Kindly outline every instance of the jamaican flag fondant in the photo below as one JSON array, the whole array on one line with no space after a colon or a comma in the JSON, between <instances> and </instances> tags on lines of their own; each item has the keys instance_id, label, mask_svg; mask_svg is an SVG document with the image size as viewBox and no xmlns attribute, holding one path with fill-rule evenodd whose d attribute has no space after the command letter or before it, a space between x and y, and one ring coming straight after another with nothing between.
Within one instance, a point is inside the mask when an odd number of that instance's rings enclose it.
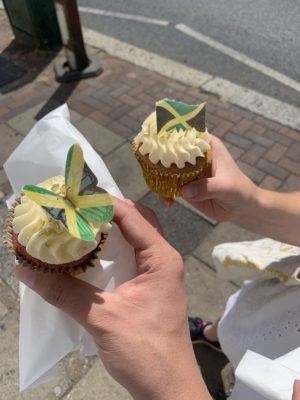
<instances>
[{"instance_id":1,"label":"jamaican flag fondant","mask_svg":"<svg viewBox=\"0 0 300 400\"><path fill-rule=\"evenodd\" d=\"M156 102L156 111L157 129L157 133L160 133L162 131L171 131L175 129L178 131L181 129L186 130L190 130L194 127L197 131L204 132L206 128L205 125L205 108L206 102L199 105L192 105L186 104L182 102L178 102L174 100L164 99Z\"/></svg>"},{"instance_id":2,"label":"jamaican flag fondant","mask_svg":"<svg viewBox=\"0 0 300 400\"><path fill-rule=\"evenodd\" d=\"M51 217L62 222L71 235L77 238L88 241L95 239L95 236L99 229L94 227L92 223L104 223L109 222L113 219L114 210L111 197L104 189L97 187L98 182L96 177L86 163L83 157L83 153L81 147L77 144L71 146L68 152L65 169L65 193L61 194L46 189L39 186L30 185L26 185L23 189L24 194L29 198L41 206L49 213Z\"/></svg>"}]
</instances>

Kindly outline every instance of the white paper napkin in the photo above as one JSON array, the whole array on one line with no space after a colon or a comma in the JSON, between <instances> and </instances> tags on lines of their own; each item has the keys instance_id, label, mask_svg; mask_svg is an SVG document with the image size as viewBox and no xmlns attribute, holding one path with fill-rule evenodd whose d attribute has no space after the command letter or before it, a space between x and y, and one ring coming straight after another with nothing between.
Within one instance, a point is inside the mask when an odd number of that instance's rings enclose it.
<instances>
[{"instance_id":1,"label":"white paper napkin","mask_svg":"<svg viewBox=\"0 0 300 400\"><path fill-rule=\"evenodd\" d=\"M236 370L236 377L241 381L266 399L273 400L292 400L293 384L295 379L300 379L300 347L279 358L272 360L252 351L248 350L240 362Z\"/></svg>"},{"instance_id":2,"label":"white paper napkin","mask_svg":"<svg viewBox=\"0 0 300 400\"><path fill-rule=\"evenodd\" d=\"M12 154L4 165L5 171L12 186L14 194L7 204L12 204L15 197L19 196L24 185L29 184L37 184L56 175L64 175L65 164L68 150L72 144L79 143L83 150L85 160L98 179L98 184L114 196L122 198L121 193L101 158L76 128L71 124L69 112L67 105L63 105L50 113L37 123ZM96 348L90 335L76 322L61 311L50 305L26 286L20 284L20 304L21 308L20 319L19 359L20 381L20 391L48 381L53 378L54 368L59 361L70 352L79 349L86 355L96 354ZM133 249L127 243L123 238L118 228L114 225L101 253L101 267L88 269L80 278L104 290L111 291L117 286L130 279L136 275L136 267ZM101 133L99 129L99 142L101 147Z\"/></svg>"}]
</instances>

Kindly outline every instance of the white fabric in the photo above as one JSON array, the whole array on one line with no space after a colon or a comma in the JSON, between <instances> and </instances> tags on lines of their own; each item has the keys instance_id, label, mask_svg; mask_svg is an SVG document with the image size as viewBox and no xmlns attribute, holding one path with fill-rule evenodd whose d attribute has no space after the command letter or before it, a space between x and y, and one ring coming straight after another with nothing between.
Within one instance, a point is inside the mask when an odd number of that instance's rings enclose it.
<instances>
[{"instance_id":1,"label":"white fabric","mask_svg":"<svg viewBox=\"0 0 300 400\"><path fill-rule=\"evenodd\" d=\"M219 324L219 336L222 348L235 369L248 349L273 360L286 354L299 347L300 341L300 286L286 286L276 278L268 279L246 282L240 290L229 298L224 314ZM248 387L238 379L229 400L264 400L264 397ZM283 268L285 273L292 274L296 266L292 261L291 265L278 265L278 269ZM228 250L230 255L230 247L228 243ZM232 274L231 279L235 278Z\"/></svg>"}]
</instances>

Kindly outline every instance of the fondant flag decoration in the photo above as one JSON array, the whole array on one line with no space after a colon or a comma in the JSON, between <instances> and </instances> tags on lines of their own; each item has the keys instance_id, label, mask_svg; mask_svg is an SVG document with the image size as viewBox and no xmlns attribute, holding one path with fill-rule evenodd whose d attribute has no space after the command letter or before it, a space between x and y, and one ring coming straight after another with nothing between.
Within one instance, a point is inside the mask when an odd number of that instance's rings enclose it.
<instances>
[{"instance_id":1,"label":"fondant flag decoration","mask_svg":"<svg viewBox=\"0 0 300 400\"><path fill-rule=\"evenodd\" d=\"M175 129L178 131L181 129L186 130L190 130L194 127L197 131L204 132L206 128L205 125L205 110L206 102L199 105L190 105L180 102L173 100L168 99L164 99L157 102L156 103L157 134L163 131L171 131Z\"/></svg>"},{"instance_id":2,"label":"fondant flag decoration","mask_svg":"<svg viewBox=\"0 0 300 400\"><path fill-rule=\"evenodd\" d=\"M23 189L24 194L29 198L41 206L49 213L51 217L62 222L73 237L88 241L94 240L98 229L93 226L93 222L100 223L110 222L114 214L114 209L111 197L104 189L97 187L98 182L96 177L88 166L84 161L82 149L77 143L69 149L66 162L65 173L65 194L59 194L41 187L32 185L26 185Z\"/></svg>"}]
</instances>

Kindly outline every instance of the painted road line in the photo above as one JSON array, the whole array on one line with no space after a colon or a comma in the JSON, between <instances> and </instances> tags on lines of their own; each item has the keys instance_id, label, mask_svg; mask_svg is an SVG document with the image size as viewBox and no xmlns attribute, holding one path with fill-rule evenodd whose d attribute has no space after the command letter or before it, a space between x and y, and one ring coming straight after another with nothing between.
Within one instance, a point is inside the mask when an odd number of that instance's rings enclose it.
<instances>
[{"instance_id":1,"label":"painted road line","mask_svg":"<svg viewBox=\"0 0 300 400\"><path fill-rule=\"evenodd\" d=\"M299 108L249 89L233 83L219 77L214 77L201 71L186 66L158 55L92 30L84 28L84 32L85 42L89 45L103 50L111 55L160 74L167 77L193 87L197 87L210 93L216 94L225 101L234 104L289 127L300 130L300 117Z\"/></svg>"},{"instance_id":2,"label":"painted road line","mask_svg":"<svg viewBox=\"0 0 300 400\"><path fill-rule=\"evenodd\" d=\"M90 29L85 28L83 29L85 42L91 46L99 48L114 56L158 73L169 78L179 81L189 86L198 87L210 80L213 76L197 70L183 65L175 61L170 60L127 43Z\"/></svg>"},{"instance_id":3,"label":"painted road line","mask_svg":"<svg viewBox=\"0 0 300 400\"><path fill-rule=\"evenodd\" d=\"M94 8L79 6L78 8L80 12L98 15L115 18L121 19L132 20L132 21L145 23L163 26L165 26L169 25L169 22L165 20L161 20L157 19L149 18L137 15L108 11Z\"/></svg>"},{"instance_id":4,"label":"painted road line","mask_svg":"<svg viewBox=\"0 0 300 400\"><path fill-rule=\"evenodd\" d=\"M286 86L291 88L296 91L300 92L300 83L277 71L258 62L235 50L199 32L198 32L183 24L177 24L175 28L185 34L203 43L244 64L269 77Z\"/></svg>"},{"instance_id":5,"label":"painted road line","mask_svg":"<svg viewBox=\"0 0 300 400\"><path fill-rule=\"evenodd\" d=\"M269 119L298 130L300 130L300 115L299 108L288 104L268 96L264 95L221 78L217 77L201 86L201 88L209 93L213 93L231 103L263 116Z\"/></svg>"}]
</instances>

